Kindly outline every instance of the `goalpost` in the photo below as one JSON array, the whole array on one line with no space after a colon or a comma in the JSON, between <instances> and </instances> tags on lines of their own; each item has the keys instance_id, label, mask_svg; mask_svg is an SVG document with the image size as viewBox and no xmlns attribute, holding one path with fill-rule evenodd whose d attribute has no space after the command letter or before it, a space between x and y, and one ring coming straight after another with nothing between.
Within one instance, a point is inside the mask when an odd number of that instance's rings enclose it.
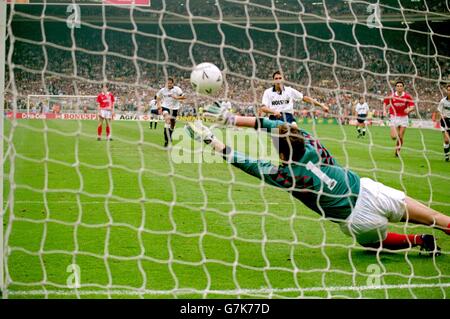
<instances>
[{"instance_id":1,"label":"goalpost","mask_svg":"<svg viewBox=\"0 0 450 319\"><path fill-rule=\"evenodd\" d=\"M0 183L0 204L1 202L0 211L0 290L2 293L2 297L5 293L4 270L4 255L5 251L4 242L4 233L3 229L4 221L3 187L4 165L3 149L4 143L4 111L5 77L5 50L6 36L6 0L0 0L0 43L3 43L0 47L0 156L0 177L3 179Z\"/></svg>"},{"instance_id":2,"label":"goalpost","mask_svg":"<svg viewBox=\"0 0 450 319\"><path fill-rule=\"evenodd\" d=\"M260 103L264 90L272 85L271 73L281 68L290 86L331 106L329 116L302 104L298 106L298 124L306 127L335 153L342 165L374 180L388 178L397 188L416 196L426 205L444 210L450 207L444 186L450 182L450 176L438 163L442 161L440 132L421 129L413 132L416 141L406 140L405 155L393 164L382 156L392 156L393 147L379 110L383 97L392 90L394 79L405 78L416 105L416 127L434 127L430 117L441 96L441 83L450 80L449 71L442 68L450 63L442 48L450 35L433 29L432 21L449 23L449 5L433 7L431 1L409 4L373 1L184 0L130 1L127 7L113 0L79 2L53 0L31 1L32 6L10 4L7 11L6 0L0 0L0 44L9 43L7 55L4 44L0 46L0 175L3 179L0 189L0 286L3 298L68 296L80 298L98 295L105 297L177 297L330 298L425 298L429 292L433 298L448 298L450 291L450 270L443 261L448 255L448 238L443 238L443 258L420 259L416 248L385 256L381 251L365 254L357 242L338 232L337 227L309 210L289 194L276 190L223 165L223 159L189 142L179 122L174 133L174 149L164 150L161 125L151 131L143 121L113 122L114 142L96 142L96 123L77 121L67 122L32 120L30 114L40 112L39 103L50 113L55 102L60 112L93 112L96 108L95 98L103 81L113 84L116 98L146 105L171 76L188 97L184 107L197 111L217 98L231 101L236 113L251 114ZM191 89L188 76L194 65L207 61L219 65L224 75L224 88L216 97L199 97ZM258 132L235 129L224 133L227 141L236 142L237 149L272 160L278 160L269 139ZM372 109L373 128L364 140L353 138L351 102L358 96L366 96ZM389 225L403 233L431 230L410 224ZM49 88L51 80L64 94L54 96ZM9 114L26 113L27 117L4 117Z\"/></svg>"}]
</instances>

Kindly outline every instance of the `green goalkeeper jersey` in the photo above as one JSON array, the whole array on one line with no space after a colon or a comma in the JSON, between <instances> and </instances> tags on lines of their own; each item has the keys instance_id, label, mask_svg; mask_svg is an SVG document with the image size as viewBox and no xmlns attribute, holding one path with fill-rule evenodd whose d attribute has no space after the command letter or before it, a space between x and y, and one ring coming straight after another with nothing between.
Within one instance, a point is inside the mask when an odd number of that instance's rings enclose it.
<instances>
[{"instance_id":1,"label":"green goalkeeper jersey","mask_svg":"<svg viewBox=\"0 0 450 319\"><path fill-rule=\"evenodd\" d=\"M253 159L239 152L229 150L226 158L236 167L247 173L263 180L267 183L278 187L288 189L292 195L301 201L312 210L333 221L338 222L347 218L355 205L359 193L360 183L360 177L355 173L340 166L327 149L317 140L304 130L299 130L305 139L305 153L299 161L291 164L283 164L277 167L267 161ZM272 130L285 123L281 121L275 121L264 118L258 120L262 129Z\"/></svg>"}]
</instances>

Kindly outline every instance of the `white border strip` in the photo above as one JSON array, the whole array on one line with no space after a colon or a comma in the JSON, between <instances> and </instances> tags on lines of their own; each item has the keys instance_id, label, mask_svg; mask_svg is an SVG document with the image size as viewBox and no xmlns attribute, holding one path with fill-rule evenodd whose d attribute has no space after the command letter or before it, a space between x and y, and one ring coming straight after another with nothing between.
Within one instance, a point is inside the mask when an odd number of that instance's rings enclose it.
<instances>
[{"instance_id":1,"label":"white border strip","mask_svg":"<svg viewBox=\"0 0 450 319\"><path fill-rule=\"evenodd\" d=\"M137 289L133 290L120 289L96 290L54 290L8 290L8 295L13 296L59 295L59 296L76 295L133 295L138 296L145 295L168 295L173 294L177 295L194 294L212 294L235 295L249 295L283 293L297 292L299 293L328 291L326 292L341 291L355 291L376 290L399 289L430 288L450 288L450 281L449 283L431 284L412 284L390 285L368 286L345 286L323 287L295 288L267 289L268 288L254 289L228 290L206 290L188 289L168 290L164 291L158 290Z\"/></svg>"}]
</instances>

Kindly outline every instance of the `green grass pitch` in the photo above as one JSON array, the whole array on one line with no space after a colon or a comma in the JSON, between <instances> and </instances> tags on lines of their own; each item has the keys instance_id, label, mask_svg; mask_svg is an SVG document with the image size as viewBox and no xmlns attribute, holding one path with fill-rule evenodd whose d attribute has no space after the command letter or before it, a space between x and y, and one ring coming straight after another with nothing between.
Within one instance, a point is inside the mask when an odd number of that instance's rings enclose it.
<instances>
[{"instance_id":1,"label":"green grass pitch","mask_svg":"<svg viewBox=\"0 0 450 319\"><path fill-rule=\"evenodd\" d=\"M77 298L76 292L66 286L69 276L68 265L79 265L81 286L78 290L80 298L108 298L107 288L113 298L137 298L141 290L144 298L266 298L330 297L339 298L448 298L450 294L450 238L439 231L420 226L399 224L389 226L395 232L434 233L444 253L435 259L419 255L419 250L377 253L365 251L342 233L337 225L323 220L282 190L262 185L260 180L247 175L205 152L205 163L175 163L171 154L163 149L162 122L155 131L148 128L147 123L129 122L113 122L114 142L96 141L96 121L59 121L23 120L14 123L5 122L5 157L4 204L7 208L4 230L8 238L7 266L9 298ZM392 187L405 190L407 194L445 213L450 214L449 196L450 164L443 161L442 138L440 131L408 129L401 159L394 158L388 127L370 127L365 139L357 139L355 127L334 125L308 125L304 128L315 134L343 165ZM377 283L373 268L381 271L380 284L387 286L382 289L366 289L370 283ZM234 131L237 144L249 148L242 131ZM198 148L198 143L190 143L184 135L182 142ZM182 133L183 122L176 125Z\"/></svg>"}]
</instances>

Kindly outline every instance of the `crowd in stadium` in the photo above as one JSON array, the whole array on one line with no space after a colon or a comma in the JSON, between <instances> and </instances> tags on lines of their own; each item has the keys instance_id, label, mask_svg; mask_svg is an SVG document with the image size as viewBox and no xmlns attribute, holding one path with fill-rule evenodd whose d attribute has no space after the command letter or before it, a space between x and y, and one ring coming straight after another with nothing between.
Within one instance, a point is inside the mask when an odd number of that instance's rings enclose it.
<instances>
[{"instance_id":1,"label":"crowd in stadium","mask_svg":"<svg viewBox=\"0 0 450 319\"><path fill-rule=\"evenodd\" d=\"M249 56L228 50L225 59L229 73L226 78L228 86L227 97L233 101L238 110L246 110L253 106L258 106L264 89L268 87L272 70L283 69L291 85L330 105L332 115L344 111L349 113L348 93L355 97L366 92L370 106L375 111L381 109L382 99L390 90L389 81L396 78L386 76L388 65L390 74L406 74L407 89L419 102L420 117L430 118L441 96L436 82L415 78L413 87L412 76L416 73L425 78L429 74L432 79L438 78L439 72L446 78L450 69L450 62L444 59L439 66L432 60L428 71L427 62L418 60L413 63L407 55L387 53L389 64L384 61L382 50L362 51L365 61L365 73L358 71L362 66L362 60L353 58L360 54L351 46L335 46L337 60L335 66L333 52L328 44L314 43L308 46L310 62L294 61L284 58L279 60L262 56L254 56L255 62L252 62ZM73 79L73 60L70 54L62 50L49 50L46 69L54 74L46 74L44 83L40 72L44 67L45 58L40 47L16 44L21 63L15 70L15 79L19 97L19 107L27 107L23 100L30 94L79 95L94 95L98 93L103 72L103 55L87 54L76 54L76 62L78 79ZM141 109L164 83L165 72L176 79L188 96L193 94L188 78L189 70L170 66L164 70L164 64L136 63L129 59L107 56L105 63L105 75L111 82L118 83L113 88L118 99L117 108L122 111L136 111ZM177 54L177 46L171 45L171 57L180 57L170 62L180 66L188 66L189 60L183 58L183 53ZM196 62L207 61L215 54L204 49L203 55L196 54ZM38 72L21 69L20 65L34 69ZM250 80L254 67L257 80ZM188 107L192 107L193 101L188 99L186 103ZM291 56L292 52L284 51L285 56ZM215 63L224 65L220 58Z\"/></svg>"},{"instance_id":2,"label":"crowd in stadium","mask_svg":"<svg viewBox=\"0 0 450 319\"><path fill-rule=\"evenodd\" d=\"M16 89L18 108L27 108L27 96L31 94L76 95L97 95L104 80L110 82L117 98L116 106L119 111L130 112L143 111L150 100L164 84L167 77L173 77L189 98L185 101L186 110L194 110L202 100L195 96L189 81L189 75L192 65L207 61L215 63L225 72L226 84L220 95L232 101L237 111L244 114L255 112L261 101L263 91L270 85L271 74L276 70L283 70L289 85L330 105L331 115L350 114L351 101L364 94L376 116L381 111L383 98L392 91L392 83L400 77L405 81L407 90L417 102L419 112L411 116L423 118L430 118L443 94L440 90L440 83L450 80L450 60L443 57L442 51L450 49L448 44L436 54L435 43L414 40L415 33L409 34L402 48L391 45L400 34L384 39L389 47L385 49L383 43L358 46L354 39L347 42L327 40L327 36L320 37L311 30L286 29L275 38L269 27L265 33L251 28L248 33L242 29L222 26L225 36L225 46L221 46L221 37L217 30L213 32L208 26L196 27L196 33L199 43L193 44L191 30L184 25L173 25L163 27L167 37L161 42L161 28L157 25L149 26L146 34L135 34L123 26L105 29L83 27L74 31L75 44L67 28L47 28L45 40L49 45L41 46L42 30L39 23L34 27L25 28L26 37L32 41L22 41L20 31L16 37L12 59L14 63L14 81L8 81L6 107L11 108L12 94ZM243 5L230 3L223 7L223 16L239 15L246 12ZM208 10L217 10L213 1L206 1L203 6L195 7L206 15ZM185 13L185 8L166 1L167 11ZM267 16L268 9L248 5L251 15L258 16L258 11ZM317 13L321 6L313 6L311 2L303 2L305 12ZM348 11L348 5L339 1L340 5L330 6L330 13L339 13L340 8ZM276 1L276 9L285 8L289 11L294 2ZM433 1L433 6L428 6L429 11L439 12L445 8ZM158 0L152 4L151 10L158 10ZM331 32L325 25L320 32ZM159 33L152 35L151 27ZM356 10L359 6L355 4L351 7ZM434 36L435 41L443 40ZM300 36L292 36L297 31ZM306 31L309 36L303 38Z\"/></svg>"},{"instance_id":3,"label":"crowd in stadium","mask_svg":"<svg viewBox=\"0 0 450 319\"><path fill-rule=\"evenodd\" d=\"M367 14L367 3L363 2L353 2L350 9L349 1L336 0L318 1L296 1L274 0L274 13L279 16L285 13L291 14L294 12L299 12L316 15L323 17L325 16L325 9L330 16L336 15ZM249 2L246 8L241 4L237 4L229 3L221 8L223 16L238 16L240 15L254 17L265 17L268 15L267 10L272 7L271 1L261 1L255 0ZM444 1L430 1L426 2L418 1L403 1L401 4L404 9L435 12L446 12L448 9ZM214 4L215 0L204 0L200 1L190 1L189 10L192 14L206 16L214 16L219 14L217 7ZM180 14L187 14L186 0L171 1L171 4L166 3L166 8ZM381 1L380 3L385 13L398 13L399 1ZM160 8L157 3L155 7Z\"/></svg>"}]
</instances>

